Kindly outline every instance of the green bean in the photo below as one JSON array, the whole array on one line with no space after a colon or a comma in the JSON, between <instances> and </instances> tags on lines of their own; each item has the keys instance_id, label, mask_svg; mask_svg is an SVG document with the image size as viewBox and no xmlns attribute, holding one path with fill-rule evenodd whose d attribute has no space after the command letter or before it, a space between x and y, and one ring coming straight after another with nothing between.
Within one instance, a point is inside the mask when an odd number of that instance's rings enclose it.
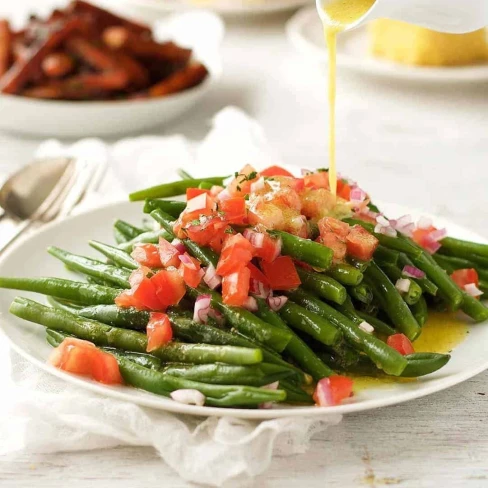
<instances>
[{"instance_id":1,"label":"green bean","mask_svg":"<svg viewBox=\"0 0 488 488\"><path fill-rule=\"evenodd\" d=\"M340 342L342 338L342 333L328 321L322 317L288 300L282 307L279 312L280 315L292 328L297 329L309 335L319 342L323 344L332 346Z\"/></svg>"},{"instance_id":2,"label":"green bean","mask_svg":"<svg viewBox=\"0 0 488 488\"><path fill-rule=\"evenodd\" d=\"M418 377L430 374L442 368L450 359L450 355L446 354L430 353L416 353L405 356L407 360L407 365L401 376L404 377Z\"/></svg>"},{"instance_id":3,"label":"green bean","mask_svg":"<svg viewBox=\"0 0 488 488\"><path fill-rule=\"evenodd\" d=\"M445 299L447 303L453 310L457 310L461 305L463 298L462 292L447 274L436 262L433 257L425 252L422 252L419 257L410 256L411 259L415 266L425 272L428 278L438 287L441 297Z\"/></svg>"},{"instance_id":4,"label":"green bean","mask_svg":"<svg viewBox=\"0 0 488 488\"><path fill-rule=\"evenodd\" d=\"M480 301L467 293L463 291L462 294L463 298L461 306L462 311L472 318L476 322L482 322L488 319L488 308L483 305Z\"/></svg>"},{"instance_id":5,"label":"green bean","mask_svg":"<svg viewBox=\"0 0 488 488\"><path fill-rule=\"evenodd\" d=\"M387 336L395 334L396 332L393 328L383 321L374 316L365 313L360 311L357 311L358 316L369 324L374 327L375 331L376 332Z\"/></svg>"},{"instance_id":6,"label":"green bean","mask_svg":"<svg viewBox=\"0 0 488 488\"><path fill-rule=\"evenodd\" d=\"M395 265L397 265L399 258L399 252L388 248L382 245L379 245L374 253L374 257L375 261Z\"/></svg>"},{"instance_id":7,"label":"green bean","mask_svg":"<svg viewBox=\"0 0 488 488\"><path fill-rule=\"evenodd\" d=\"M398 330L406 335L410 340L414 340L420 333L421 329L407 305L393 284L388 278L386 274L382 271L376 263L372 262L364 274L369 278L368 284L373 285L373 292L380 300L382 306L392 322Z\"/></svg>"},{"instance_id":8,"label":"green bean","mask_svg":"<svg viewBox=\"0 0 488 488\"><path fill-rule=\"evenodd\" d=\"M138 191L131 193L129 196L130 201L140 201L149 198L163 198L177 196L185 193L187 188L196 188L201 182L206 181L218 185L222 185L223 181L228 177L224 176L222 177L210 177L198 179L184 180L159 185Z\"/></svg>"},{"instance_id":9,"label":"green bean","mask_svg":"<svg viewBox=\"0 0 488 488\"><path fill-rule=\"evenodd\" d=\"M73 301L88 305L101 304L113 304L115 299L121 291L113 288L57 278L22 278L0 277L0 288L14 289L33 292L55 297L66 300Z\"/></svg>"},{"instance_id":10,"label":"green bean","mask_svg":"<svg viewBox=\"0 0 488 488\"><path fill-rule=\"evenodd\" d=\"M114 226L113 231L113 233L114 239L117 245L122 244L128 241L129 239L116 228Z\"/></svg>"},{"instance_id":11,"label":"green bean","mask_svg":"<svg viewBox=\"0 0 488 488\"><path fill-rule=\"evenodd\" d=\"M267 232L271 235L281 238L282 244L281 253L287 255L315 267L323 269L328 269L332 263L333 251L325 246L312 240L306 239L281 231L274 230Z\"/></svg>"},{"instance_id":12,"label":"green bean","mask_svg":"<svg viewBox=\"0 0 488 488\"><path fill-rule=\"evenodd\" d=\"M344 285L353 286L358 285L362 282L363 278L363 274L357 269L351 265L346 263L337 263L327 270L327 274L331 277L336 280L340 283Z\"/></svg>"},{"instance_id":13,"label":"green bean","mask_svg":"<svg viewBox=\"0 0 488 488\"><path fill-rule=\"evenodd\" d=\"M150 214L153 211L159 209L170 215L174 218L178 218L183 211L186 207L186 202L182 201L168 200L150 199L146 199L145 204L143 209L144 213Z\"/></svg>"},{"instance_id":14,"label":"green bean","mask_svg":"<svg viewBox=\"0 0 488 488\"><path fill-rule=\"evenodd\" d=\"M264 386L290 376L290 370L273 364L262 363L258 365L252 365L244 366L219 363L213 364L192 365L186 364L170 364L165 367L163 372L172 376L185 378L191 380L210 384L233 385Z\"/></svg>"},{"instance_id":15,"label":"green bean","mask_svg":"<svg viewBox=\"0 0 488 488\"><path fill-rule=\"evenodd\" d=\"M350 264L363 274L364 272L369 265L369 261L366 261L358 259L350 255L347 259L348 263Z\"/></svg>"},{"instance_id":16,"label":"green bean","mask_svg":"<svg viewBox=\"0 0 488 488\"><path fill-rule=\"evenodd\" d=\"M360 284L349 288L349 292L352 298L360 302L368 305L372 303L373 299L373 293L370 287L365 283L360 283Z\"/></svg>"},{"instance_id":17,"label":"green bean","mask_svg":"<svg viewBox=\"0 0 488 488\"><path fill-rule=\"evenodd\" d=\"M164 229L161 229L153 231L148 231L141 234L135 238L131 240L119 245L118 248L129 253L130 253L135 245L141 243L153 243L155 244L159 242L159 238L162 237L168 240L173 240Z\"/></svg>"},{"instance_id":18,"label":"green bean","mask_svg":"<svg viewBox=\"0 0 488 488\"><path fill-rule=\"evenodd\" d=\"M11 313L25 320L40 324L48 328L72 334L82 339L88 340L99 346L112 347L142 353L146 352L148 340L146 334L126 329L116 328L56 309L42 305L24 298L17 297L13 302L10 308ZM173 342L161 347L150 353L166 362L189 362L197 364L219 362L244 365L262 362L262 354L260 350L247 348L228 346L216 346L204 344L187 344Z\"/></svg>"},{"instance_id":19,"label":"green bean","mask_svg":"<svg viewBox=\"0 0 488 488\"><path fill-rule=\"evenodd\" d=\"M215 186L214 184L206 181L202 181L198 186L198 188L202 189L211 190L212 187Z\"/></svg>"},{"instance_id":20,"label":"green bean","mask_svg":"<svg viewBox=\"0 0 488 488\"><path fill-rule=\"evenodd\" d=\"M132 258L128 253L116 247L111 246L94 240L90 240L89 245L101 253L117 265L131 270L139 268L139 263Z\"/></svg>"},{"instance_id":21,"label":"green bean","mask_svg":"<svg viewBox=\"0 0 488 488\"><path fill-rule=\"evenodd\" d=\"M405 367L407 362L400 353L386 345L385 343L373 336L363 331L350 320L327 304L299 289L289 293L291 299L309 310L318 314L326 318L334 325L343 332L345 338L351 346L360 351L365 353L379 368L383 369L386 373L399 376Z\"/></svg>"},{"instance_id":22,"label":"green bean","mask_svg":"<svg viewBox=\"0 0 488 488\"><path fill-rule=\"evenodd\" d=\"M289 381L285 380L280 380L279 385L280 389L286 391L287 399L287 403L313 404L314 401L311 395L295 385Z\"/></svg>"},{"instance_id":23,"label":"green bean","mask_svg":"<svg viewBox=\"0 0 488 488\"><path fill-rule=\"evenodd\" d=\"M464 257L468 257L468 259L473 256L478 256L486 258L488 264L488 244L483 244L466 241L450 237L444 237L440 242L442 250L447 250L457 256Z\"/></svg>"},{"instance_id":24,"label":"green bean","mask_svg":"<svg viewBox=\"0 0 488 488\"><path fill-rule=\"evenodd\" d=\"M114 354L119 364L121 375L126 383L144 390L169 397L170 392L181 389L192 389L200 391L206 398L205 404L210 406L225 407L236 407L257 406L262 403L284 401L286 397L286 392L282 390L272 390L247 386L223 385L212 385L189 380L179 377L175 377L161 372L148 369L138 365L118 354Z\"/></svg>"},{"instance_id":25,"label":"green bean","mask_svg":"<svg viewBox=\"0 0 488 488\"><path fill-rule=\"evenodd\" d=\"M210 295L212 306L221 312L229 323L239 331L253 339L268 346L278 352L282 352L292 337L289 331L281 330L266 323L245 309L224 304L219 293L201 286L197 289L188 287L188 292L193 299L200 295Z\"/></svg>"},{"instance_id":26,"label":"green bean","mask_svg":"<svg viewBox=\"0 0 488 488\"><path fill-rule=\"evenodd\" d=\"M144 230L133 225L125 221L120 220L116 220L114 224L114 228L116 229L125 236L128 241L135 238L144 232Z\"/></svg>"},{"instance_id":27,"label":"green bean","mask_svg":"<svg viewBox=\"0 0 488 488\"><path fill-rule=\"evenodd\" d=\"M100 278L96 278L92 276L86 275L85 276L86 282L90 284L92 284L109 287L115 288L119 289L119 293L124 290L118 286L114 285L112 281L105 280ZM71 271L76 271L68 266L65 268Z\"/></svg>"},{"instance_id":28,"label":"green bean","mask_svg":"<svg viewBox=\"0 0 488 488\"><path fill-rule=\"evenodd\" d=\"M71 302L63 300L60 300L56 298L52 297L47 297L47 301L52 307L60 309L66 311L70 313L77 314L83 307L83 305L81 305Z\"/></svg>"},{"instance_id":29,"label":"green bean","mask_svg":"<svg viewBox=\"0 0 488 488\"><path fill-rule=\"evenodd\" d=\"M429 294L433 296L436 296L438 289L437 285L436 285L430 280L425 276L422 278L417 278L413 279L421 288L424 292ZM414 266L413 263L407 255L403 253L399 253L399 266L402 270L406 266Z\"/></svg>"},{"instance_id":30,"label":"green bean","mask_svg":"<svg viewBox=\"0 0 488 488\"><path fill-rule=\"evenodd\" d=\"M177 171L178 177L179 175L182 180L193 180L194 178L187 172L184 169L180 168Z\"/></svg>"},{"instance_id":31,"label":"green bean","mask_svg":"<svg viewBox=\"0 0 488 488\"><path fill-rule=\"evenodd\" d=\"M129 279L130 273L128 270L122 269L115 266L106 264L99 261L74 254L68 252L53 246L48 247L49 254L50 254L63 262L71 269L93 277L99 279L106 281L123 288L130 288Z\"/></svg>"},{"instance_id":32,"label":"green bean","mask_svg":"<svg viewBox=\"0 0 488 488\"><path fill-rule=\"evenodd\" d=\"M419 300L422 295L422 290L420 286L413 280L409 278L403 278L402 271L396 266L391 265L384 263L379 263L382 270L388 277L392 283L396 283L399 279L408 279L410 285L408 291L404 293L400 293L405 302L409 305L413 305Z\"/></svg>"},{"instance_id":33,"label":"green bean","mask_svg":"<svg viewBox=\"0 0 488 488\"><path fill-rule=\"evenodd\" d=\"M90 319L109 325L122 328L126 328L136 330L145 330L150 319L150 313L146 311L140 311L134 308L120 308L115 305L93 305L95 306L86 307L79 310L78 314L85 318Z\"/></svg>"},{"instance_id":34,"label":"green bean","mask_svg":"<svg viewBox=\"0 0 488 488\"><path fill-rule=\"evenodd\" d=\"M297 267L297 271L303 287L312 291L321 297L336 303L340 304L344 302L347 295L347 291L345 287L337 281L330 277L320 273L308 271L301 267Z\"/></svg>"},{"instance_id":35,"label":"green bean","mask_svg":"<svg viewBox=\"0 0 488 488\"><path fill-rule=\"evenodd\" d=\"M433 255L434 260L445 270L450 274L459 269L466 269L475 268L480 278L488 280L488 269L481 268L479 264L474 262L467 259L446 255L442 255L437 253Z\"/></svg>"},{"instance_id":36,"label":"green bean","mask_svg":"<svg viewBox=\"0 0 488 488\"><path fill-rule=\"evenodd\" d=\"M427 320L428 316L428 312L427 303L423 295L416 303L410 305L410 309L416 320L418 324L422 327Z\"/></svg>"}]
</instances>

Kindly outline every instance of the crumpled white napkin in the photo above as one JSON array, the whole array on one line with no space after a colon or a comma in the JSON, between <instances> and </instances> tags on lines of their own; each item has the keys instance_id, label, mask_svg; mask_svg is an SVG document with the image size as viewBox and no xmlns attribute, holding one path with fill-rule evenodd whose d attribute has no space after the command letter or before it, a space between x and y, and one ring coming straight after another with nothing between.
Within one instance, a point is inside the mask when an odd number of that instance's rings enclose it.
<instances>
[{"instance_id":1,"label":"crumpled white napkin","mask_svg":"<svg viewBox=\"0 0 488 488\"><path fill-rule=\"evenodd\" d=\"M186 480L221 487L231 479L233 485L244 483L266 470L270 463L273 452L288 455L305 452L313 435L341 421L340 415L317 418L284 418L259 422L229 418L203 418L178 415L98 395L73 385L40 370L8 347L4 338L0 343L0 382L3 394L0 406L0 454L24 450L47 453L72 450L86 450L124 445L153 446L164 461ZM103 201L126 198L126 192L170 178L176 168L183 166L197 176L227 172L248 162L279 164L280 159L269 146L259 125L238 109L230 107L217 114L210 132L204 141L196 146L180 136L125 139L110 147L98 140L83 140L67 148L56 141L47 141L39 147L38 156L65 154L94 159L110 167L106 180L99 193L91 198L88 206L98 205Z\"/></svg>"}]
</instances>

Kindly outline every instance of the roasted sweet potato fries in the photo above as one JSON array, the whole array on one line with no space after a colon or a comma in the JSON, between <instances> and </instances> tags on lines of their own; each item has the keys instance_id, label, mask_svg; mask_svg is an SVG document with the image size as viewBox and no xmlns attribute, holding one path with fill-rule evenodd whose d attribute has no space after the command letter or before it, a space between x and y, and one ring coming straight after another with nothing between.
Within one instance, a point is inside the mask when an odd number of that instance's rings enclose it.
<instances>
[{"instance_id":1,"label":"roasted sweet potato fries","mask_svg":"<svg viewBox=\"0 0 488 488\"><path fill-rule=\"evenodd\" d=\"M20 31L12 31L7 20L0 20L0 91L5 94L45 99L72 100L106 100L160 97L186 90L201 83L208 74L206 67L192 59L192 51L170 42L158 43L152 37L150 27L127 20L82 0L75 0L66 9L53 11L49 18L42 20L34 16L30 18L28 25Z\"/></svg>"}]
</instances>

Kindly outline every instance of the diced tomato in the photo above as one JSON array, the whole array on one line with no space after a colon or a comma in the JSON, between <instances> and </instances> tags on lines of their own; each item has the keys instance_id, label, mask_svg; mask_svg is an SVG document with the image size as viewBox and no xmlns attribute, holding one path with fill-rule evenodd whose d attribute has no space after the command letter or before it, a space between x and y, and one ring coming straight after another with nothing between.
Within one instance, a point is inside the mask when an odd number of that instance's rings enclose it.
<instances>
[{"instance_id":1,"label":"diced tomato","mask_svg":"<svg viewBox=\"0 0 488 488\"><path fill-rule=\"evenodd\" d=\"M277 206L283 210L294 210L299 213L302 207L301 200L297 192L290 188L286 188L277 191L273 193L271 200L266 200Z\"/></svg>"},{"instance_id":2,"label":"diced tomato","mask_svg":"<svg viewBox=\"0 0 488 488\"><path fill-rule=\"evenodd\" d=\"M150 281L153 286L159 304L159 308L154 308L151 310L164 310L170 306L177 305L186 293L186 289L184 281L177 269L173 270L164 270L160 271L150 278Z\"/></svg>"},{"instance_id":3,"label":"diced tomato","mask_svg":"<svg viewBox=\"0 0 488 488\"><path fill-rule=\"evenodd\" d=\"M332 233L344 239L350 232L350 228L348 224L332 217L324 217L318 221L318 225L321 236Z\"/></svg>"},{"instance_id":4,"label":"diced tomato","mask_svg":"<svg viewBox=\"0 0 488 488\"><path fill-rule=\"evenodd\" d=\"M333 251L333 259L336 261L341 261L345 258L347 250L347 246L343 239L337 235L331 232L322 235L316 240Z\"/></svg>"},{"instance_id":5,"label":"diced tomato","mask_svg":"<svg viewBox=\"0 0 488 488\"><path fill-rule=\"evenodd\" d=\"M243 196L250 193L250 188L252 183L256 181L259 177L255 169L251 165L247 165L239 171L233 181L229 184L227 188L228 192L232 195L239 196Z\"/></svg>"},{"instance_id":6,"label":"diced tomato","mask_svg":"<svg viewBox=\"0 0 488 488\"><path fill-rule=\"evenodd\" d=\"M119 306L124 308L129 307L134 307L141 310L146 309L153 310L157 310L161 308L160 301L157 296L155 287L149 278L146 277L149 270L146 268L140 268L132 272L131 276L129 279L131 286L131 290L125 290L115 299L115 303Z\"/></svg>"},{"instance_id":7,"label":"diced tomato","mask_svg":"<svg viewBox=\"0 0 488 488\"><path fill-rule=\"evenodd\" d=\"M122 384L123 380L119 370L118 364L114 356L97 348L90 342L73 338L66 338L58 347L54 349L47 362L64 371L79 375L88 376L99 382L106 384Z\"/></svg>"},{"instance_id":8,"label":"diced tomato","mask_svg":"<svg viewBox=\"0 0 488 488\"><path fill-rule=\"evenodd\" d=\"M201 263L195 258L188 255L186 252L181 258L181 263L179 269L179 271L185 283L189 286L195 288L200 284L202 278L204 273L201 269Z\"/></svg>"},{"instance_id":9,"label":"diced tomato","mask_svg":"<svg viewBox=\"0 0 488 488\"><path fill-rule=\"evenodd\" d=\"M330 214L331 212L337 204L336 197L326 189L322 188L314 189L307 189L307 187L301 195L302 207L301 213L309 218L314 218L318 219Z\"/></svg>"},{"instance_id":10,"label":"diced tomato","mask_svg":"<svg viewBox=\"0 0 488 488\"><path fill-rule=\"evenodd\" d=\"M297 288L301 283L301 282L292 259L288 256L280 256L270 263L263 260L261 264L262 269L269 282L272 289L275 290L285 290Z\"/></svg>"},{"instance_id":11,"label":"diced tomato","mask_svg":"<svg viewBox=\"0 0 488 488\"><path fill-rule=\"evenodd\" d=\"M466 269L462 269L456 270L451 274L451 277L456 284L462 289L466 286L464 285L473 284L477 287L479 286L479 277L476 269L470 268Z\"/></svg>"},{"instance_id":12,"label":"diced tomato","mask_svg":"<svg viewBox=\"0 0 488 488\"><path fill-rule=\"evenodd\" d=\"M171 266L178 267L180 262L179 259L180 251L163 237L159 237L159 253L160 259L162 266L167 268Z\"/></svg>"},{"instance_id":13,"label":"diced tomato","mask_svg":"<svg viewBox=\"0 0 488 488\"><path fill-rule=\"evenodd\" d=\"M278 206L272 203L268 203L263 201L253 206L249 209L248 216L249 223L252 225L264 225L268 229L284 229L285 221L283 214L283 210Z\"/></svg>"},{"instance_id":14,"label":"diced tomato","mask_svg":"<svg viewBox=\"0 0 488 488\"><path fill-rule=\"evenodd\" d=\"M261 270L251 262L247 265L247 266L250 271L250 278L258 281L262 283L266 286L269 286L269 282L267 278Z\"/></svg>"},{"instance_id":15,"label":"diced tomato","mask_svg":"<svg viewBox=\"0 0 488 488\"><path fill-rule=\"evenodd\" d=\"M254 255L260 258L264 261L269 262L273 262L279 255L281 251L281 239L272 237L268 233L264 233L264 237L262 247L258 248L254 248Z\"/></svg>"},{"instance_id":16,"label":"diced tomato","mask_svg":"<svg viewBox=\"0 0 488 488\"><path fill-rule=\"evenodd\" d=\"M399 334L390 335L387 339L387 345L398 351L400 354L404 355L413 354L415 351L413 346L411 342L404 334L398 333Z\"/></svg>"},{"instance_id":17,"label":"diced tomato","mask_svg":"<svg viewBox=\"0 0 488 488\"><path fill-rule=\"evenodd\" d=\"M364 213L359 212L355 212L353 216L354 219L358 219L363 221L369 223L376 225L376 218L372 215L368 215Z\"/></svg>"},{"instance_id":18,"label":"diced tomato","mask_svg":"<svg viewBox=\"0 0 488 488\"><path fill-rule=\"evenodd\" d=\"M430 239L429 241L429 236L432 232L437 230L437 227L431 226L425 229L419 228L415 229L412 233L412 239L419 245L424 248L428 248L432 245Z\"/></svg>"},{"instance_id":19,"label":"diced tomato","mask_svg":"<svg viewBox=\"0 0 488 488\"><path fill-rule=\"evenodd\" d=\"M228 305L237 306L242 306L246 303L249 293L250 275L250 271L246 266L238 271L223 277L222 284L222 292L223 302Z\"/></svg>"},{"instance_id":20,"label":"diced tomato","mask_svg":"<svg viewBox=\"0 0 488 488\"><path fill-rule=\"evenodd\" d=\"M251 260L253 256L253 247L250 242L240 234L229 235L224 242L224 243L220 257L216 270L217 274L224 276L235 272L246 266Z\"/></svg>"},{"instance_id":21,"label":"diced tomato","mask_svg":"<svg viewBox=\"0 0 488 488\"><path fill-rule=\"evenodd\" d=\"M208 243L208 245L211 249L220 254L222 250L224 242L228 235L232 235L236 233L229 225L220 229L215 232L213 237Z\"/></svg>"},{"instance_id":22,"label":"diced tomato","mask_svg":"<svg viewBox=\"0 0 488 488\"><path fill-rule=\"evenodd\" d=\"M261 177L262 176L269 176L267 177L276 176L284 176L293 177L293 174L283 168L279 166L274 165L267 168L260 172Z\"/></svg>"},{"instance_id":23,"label":"diced tomato","mask_svg":"<svg viewBox=\"0 0 488 488\"><path fill-rule=\"evenodd\" d=\"M302 238L308 238L308 226L306 217L302 215L296 215L296 213L292 211L287 215L286 224L284 228L285 231L294 235L298 236Z\"/></svg>"},{"instance_id":24,"label":"diced tomato","mask_svg":"<svg viewBox=\"0 0 488 488\"><path fill-rule=\"evenodd\" d=\"M207 220L209 217L213 216L216 208L215 200L208 194L202 194L198 196L187 202L187 206L184 212L179 216L184 226L185 225L192 223L198 220L201 221Z\"/></svg>"},{"instance_id":25,"label":"diced tomato","mask_svg":"<svg viewBox=\"0 0 488 488\"><path fill-rule=\"evenodd\" d=\"M210 190L210 194L215 197L216 196L225 189L222 186L218 185L213 185Z\"/></svg>"},{"instance_id":26,"label":"diced tomato","mask_svg":"<svg viewBox=\"0 0 488 488\"><path fill-rule=\"evenodd\" d=\"M280 188L283 189L288 188L293 190L299 193L304 189L304 182L303 178L298 178L283 176L273 176L272 181L279 183Z\"/></svg>"},{"instance_id":27,"label":"diced tomato","mask_svg":"<svg viewBox=\"0 0 488 488\"><path fill-rule=\"evenodd\" d=\"M339 405L343 400L352 396L353 380L347 377L338 375L333 375L329 377L321 379L317 384L313 397L315 404L322 407Z\"/></svg>"},{"instance_id":28,"label":"diced tomato","mask_svg":"<svg viewBox=\"0 0 488 488\"><path fill-rule=\"evenodd\" d=\"M343 180L339 179L338 181L337 179L337 195L342 198L348 201L350 200L351 188L351 186L343 181Z\"/></svg>"},{"instance_id":29,"label":"diced tomato","mask_svg":"<svg viewBox=\"0 0 488 488\"><path fill-rule=\"evenodd\" d=\"M210 190L206 189L196 188L187 188L186 191L186 197L187 201L189 201L197 196L198 196L205 193L206 194L211 194Z\"/></svg>"},{"instance_id":30,"label":"diced tomato","mask_svg":"<svg viewBox=\"0 0 488 488\"><path fill-rule=\"evenodd\" d=\"M360 225L354 225L350 231L346 238L347 252L349 255L362 260L369 260L372 258L375 251L378 246L379 242L377 238L371 234Z\"/></svg>"},{"instance_id":31,"label":"diced tomato","mask_svg":"<svg viewBox=\"0 0 488 488\"><path fill-rule=\"evenodd\" d=\"M232 197L224 201L220 202L220 210L224 213L224 217L226 221L232 224L240 224L244 223L247 216L246 205L246 200L242 197Z\"/></svg>"},{"instance_id":32,"label":"diced tomato","mask_svg":"<svg viewBox=\"0 0 488 488\"><path fill-rule=\"evenodd\" d=\"M191 223L185 227L185 231L189 239L190 239L198 244L205 246L209 244L215 237L217 232L221 231L227 227L227 223L222 218L214 216L207 217L203 217L197 221L198 223Z\"/></svg>"},{"instance_id":33,"label":"diced tomato","mask_svg":"<svg viewBox=\"0 0 488 488\"><path fill-rule=\"evenodd\" d=\"M168 317L165 313L151 313L149 321L147 325L146 331L148 338L148 342L146 351L150 352L164 345L171 341L173 337L173 333L170 321Z\"/></svg>"},{"instance_id":34,"label":"diced tomato","mask_svg":"<svg viewBox=\"0 0 488 488\"><path fill-rule=\"evenodd\" d=\"M133 250L131 254L131 257L136 260L139 264L153 268L158 268L162 267L162 264L159 252L159 249L156 245L147 243L140 243L135 245Z\"/></svg>"},{"instance_id":35,"label":"diced tomato","mask_svg":"<svg viewBox=\"0 0 488 488\"><path fill-rule=\"evenodd\" d=\"M305 187L318 189L319 188L329 189L329 177L328 172L324 171L319 172L310 174L304 176L304 183Z\"/></svg>"}]
</instances>

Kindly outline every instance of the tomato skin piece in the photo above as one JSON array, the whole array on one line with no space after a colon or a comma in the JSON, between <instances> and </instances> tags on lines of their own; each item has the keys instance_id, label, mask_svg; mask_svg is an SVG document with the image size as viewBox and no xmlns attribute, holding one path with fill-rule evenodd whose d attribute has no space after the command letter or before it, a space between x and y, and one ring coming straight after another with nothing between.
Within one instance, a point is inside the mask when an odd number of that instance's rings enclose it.
<instances>
[{"instance_id":1,"label":"tomato skin piece","mask_svg":"<svg viewBox=\"0 0 488 488\"><path fill-rule=\"evenodd\" d=\"M186 197L187 201L188 201L199 195L204 194L202 193L211 194L210 190L198 188L187 188L186 191Z\"/></svg>"},{"instance_id":2,"label":"tomato skin piece","mask_svg":"<svg viewBox=\"0 0 488 488\"><path fill-rule=\"evenodd\" d=\"M287 290L297 288L301 283L301 282L292 259L288 256L280 256L270 263L265 261L261 261L261 267L265 275L269 282L270 286L273 290Z\"/></svg>"},{"instance_id":3,"label":"tomato skin piece","mask_svg":"<svg viewBox=\"0 0 488 488\"><path fill-rule=\"evenodd\" d=\"M150 319L147 325L146 331L148 338L148 342L146 351L150 352L170 342L173 337L173 333L170 321L168 317L165 313L153 313L150 314Z\"/></svg>"},{"instance_id":4,"label":"tomato skin piece","mask_svg":"<svg viewBox=\"0 0 488 488\"><path fill-rule=\"evenodd\" d=\"M354 225L350 231L346 238L347 252L349 255L359 259L367 261L371 259L375 251L379 244L379 242L377 238L371 234L360 225Z\"/></svg>"},{"instance_id":5,"label":"tomato skin piece","mask_svg":"<svg viewBox=\"0 0 488 488\"><path fill-rule=\"evenodd\" d=\"M344 240L336 234L330 232L320 236L316 241L319 242L323 245L333 250L333 257L334 261L341 261L345 258L347 251L347 246Z\"/></svg>"},{"instance_id":6,"label":"tomato skin piece","mask_svg":"<svg viewBox=\"0 0 488 488\"><path fill-rule=\"evenodd\" d=\"M250 278L258 281L262 283L266 286L269 287L269 282L267 278L261 270L251 262L249 263L248 263L247 267L250 271Z\"/></svg>"},{"instance_id":7,"label":"tomato skin piece","mask_svg":"<svg viewBox=\"0 0 488 488\"><path fill-rule=\"evenodd\" d=\"M282 176L293 177L294 175L285 169L280 167L281 166L273 165L258 173L262 176L272 177L273 176Z\"/></svg>"},{"instance_id":8,"label":"tomato skin piece","mask_svg":"<svg viewBox=\"0 0 488 488\"><path fill-rule=\"evenodd\" d=\"M390 335L387 339L387 345L398 351L400 354L404 355L413 354L415 351L413 346L411 342L404 334L398 333L399 334Z\"/></svg>"},{"instance_id":9,"label":"tomato skin piece","mask_svg":"<svg viewBox=\"0 0 488 488\"><path fill-rule=\"evenodd\" d=\"M144 243L140 243L135 245L133 250L130 256L135 260L141 265L153 268L159 268L163 266L161 260L158 246L152 244Z\"/></svg>"},{"instance_id":10,"label":"tomato skin piece","mask_svg":"<svg viewBox=\"0 0 488 488\"><path fill-rule=\"evenodd\" d=\"M186 289L184 281L177 269L171 270L169 269L160 271L150 278L150 281L154 289L159 305L157 308L153 308L152 310L166 310L167 307L177 305L186 293Z\"/></svg>"},{"instance_id":11,"label":"tomato skin piece","mask_svg":"<svg viewBox=\"0 0 488 488\"><path fill-rule=\"evenodd\" d=\"M240 170L235 178L230 183L227 188L228 192L233 196L243 196L250 193L250 188L252 183L256 181L259 177L255 169L251 165L247 165ZM256 173L256 177L249 180L248 178L251 173Z\"/></svg>"},{"instance_id":12,"label":"tomato skin piece","mask_svg":"<svg viewBox=\"0 0 488 488\"><path fill-rule=\"evenodd\" d=\"M61 344L53 350L48 360L49 363L57 368L70 373L79 375L88 376L97 381L106 384L121 384L123 383L118 364L114 356L95 347L94 343L74 338L65 338Z\"/></svg>"},{"instance_id":13,"label":"tomato skin piece","mask_svg":"<svg viewBox=\"0 0 488 488\"><path fill-rule=\"evenodd\" d=\"M203 273L201 269L201 263L195 258L188 255L188 253L185 253L185 256L190 260L192 264L186 263L181 261L179 269L180 274L187 285L191 287L196 288L200 283L203 276Z\"/></svg>"},{"instance_id":14,"label":"tomato skin piece","mask_svg":"<svg viewBox=\"0 0 488 488\"><path fill-rule=\"evenodd\" d=\"M321 379L318 383L314 393L313 398L316 403L316 405L321 407L332 406L341 404L343 400L352 396L353 390L353 379L339 375L331 375L330 377Z\"/></svg>"},{"instance_id":15,"label":"tomato skin piece","mask_svg":"<svg viewBox=\"0 0 488 488\"><path fill-rule=\"evenodd\" d=\"M318 225L321 236L332 232L338 236L344 238L349 234L350 230L350 226L346 223L332 217L324 217L318 221Z\"/></svg>"},{"instance_id":16,"label":"tomato skin piece","mask_svg":"<svg viewBox=\"0 0 488 488\"><path fill-rule=\"evenodd\" d=\"M229 235L224 242L220 258L217 265L216 272L221 276L225 276L234 273L247 266L253 257L253 247L249 241L241 234L237 234L233 235Z\"/></svg>"},{"instance_id":17,"label":"tomato skin piece","mask_svg":"<svg viewBox=\"0 0 488 488\"><path fill-rule=\"evenodd\" d=\"M171 266L178 267L180 262L179 257L180 251L168 241L161 236L159 239L159 253L160 259L162 266L166 268Z\"/></svg>"},{"instance_id":18,"label":"tomato skin piece","mask_svg":"<svg viewBox=\"0 0 488 488\"><path fill-rule=\"evenodd\" d=\"M469 284L474 284L477 288L479 285L479 279L478 272L473 268L467 268L465 269L460 269L456 270L450 275L452 280L462 289L464 290L464 287Z\"/></svg>"},{"instance_id":19,"label":"tomato skin piece","mask_svg":"<svg viewBox=\"0 0 488 488\"><path fill-rule=\"evenodd\" d=\"M246 200L242 197L232 197L224 201L220 202L220 209L224 214L224 218L228 223L233 224L241 224L245 223L247 216L246 204Z\"/></svg>"},{"instance_id":20,"label":"tomato skin piece","mask_svg":"<svg viewBox=\"0 0 488 488\"><path fill-rule=\"evenodd\" d=\"M330 188L329 181L329 177L328 172L324 171L314 173L304 176L304 186L308 188L320 189L318 188L328 189Z\"/></svg>"},{"instance_id":21,"label":"tomato skin piece","mask_svg":"<svg viewBox=\"0 0 488 488\"><path fill-rule=\"evenodd\" d=\"M223 303L228 305L242 307L246 302L249 294L250 276L251 273L247 266L234 273L224 276L222 282L222 291Z\"/></svg>"}]
</instances>

